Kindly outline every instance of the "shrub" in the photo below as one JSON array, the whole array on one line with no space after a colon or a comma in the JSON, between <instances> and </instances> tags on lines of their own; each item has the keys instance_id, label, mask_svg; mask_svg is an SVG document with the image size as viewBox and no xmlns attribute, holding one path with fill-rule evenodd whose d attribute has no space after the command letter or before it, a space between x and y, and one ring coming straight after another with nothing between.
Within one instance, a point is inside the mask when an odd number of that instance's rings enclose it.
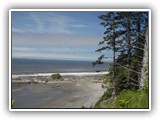
<instances>
[{"instance_id":1,"label":"shrub","mask_svg":"<svg viewBox=\"0 0 160 120\"><path fill-rule=\"evenodd\" d=\"M101 79L103 79L103 83L106 84L110 82L111 82L111 76L112 75L108 74L106 75Z\"/></svg>"},{"instance_id":2,"label":"shrub","mask_svg":"<svg viewBox=\"0 0 160 120\"><path fill-rule=\"evenodd\" d=\"M112 96L112 91L113 90L109 89L103 93L105 94L100 98L98 102L96 103L95 108L107 108L108 104L108 103L109 98ZM104 106L103 102L104 104L107 100L107 102Z\"/></svg>"},{"instance_id":3,"label":"shrub","mask_svg":"<svg viewBox=\"0 0 160 120\"><path fill-rule=\"evenodd\" d=\"M61 79L63 77L58 73L56 74L52 74L51 77L53 79Z\"/></svg>"},{"instance_id":4,"label":"shrub","mask_svg":"<svg viewBox=\"0 0 160 120\"><path fill-rule=\"evenodd\" d=\"M121 92L119 96L117 96L117 100L115 102L115 106L113 107L120 108L148 108L148 93L146 93L144 89L142 90L133 90L125 91L125 90Z\"/></svg>"},{"instance_id":5,"label":"shrub","mask_svg":"<svg viewBox=\"0 0 160 120\"><path fill-rule=\"evenodd\" d=\"M15 100L12 100L11 105L13 108L14 106Z\"/></svg>"},{"instance_id":6,"label":"shrub","mask_svg":"<svg viewBox=\"0 0 160 120\"><path fill-rule=\"evenodd\" d=\"M116 99L113 100L111 97L111 90L107 90L97 103L96 102L95 108L140 108L147 109L149 106L149 100L148 102L149 98L148 88L148 84L146 81L144 88L141 90L123 90L118 94L120 95L117 95Z\"/></svg>"}]
</instances>

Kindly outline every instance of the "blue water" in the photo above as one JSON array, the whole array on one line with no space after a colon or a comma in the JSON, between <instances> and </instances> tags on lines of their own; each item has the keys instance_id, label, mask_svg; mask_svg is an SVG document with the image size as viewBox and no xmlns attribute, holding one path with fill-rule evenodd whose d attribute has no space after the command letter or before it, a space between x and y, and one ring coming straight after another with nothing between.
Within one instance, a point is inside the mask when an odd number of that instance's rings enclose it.
<instances>
[{"instance_id":1,"label":"blue water","mask_svg":"<svg viewBox=\"0 0 160 120\"><path fill-rule=\"evenodd\" d=\"M92 61L80 61L62 60L49 60L31 59L23 59L13 58L12 61L12 74L25 74L42 73L59 73L66 72L64 73L77 72L89 72L104 71L108 70L109 64L110 63L106 63L102 65L98 65L95 67L93 67L92 63L91 65Z\"/></svg>"}]
</instances>

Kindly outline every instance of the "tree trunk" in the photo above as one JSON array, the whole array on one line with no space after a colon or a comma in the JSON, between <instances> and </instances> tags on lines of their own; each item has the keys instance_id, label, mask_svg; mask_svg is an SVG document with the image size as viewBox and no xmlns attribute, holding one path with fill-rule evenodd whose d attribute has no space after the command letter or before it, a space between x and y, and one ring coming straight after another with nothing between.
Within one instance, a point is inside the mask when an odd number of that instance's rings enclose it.
<instances>
[{"instance_id":1,"label":"tree trunk","mask_svg":"<svg viewBox=\"0 0 160 120\"><path fill-rule=\"evenodd\" d=\"M147 27L145 38L145 42L144 55L142 63L141 75L140 82L140 89L142 89L146 80L147 80L148 64L148 48L149 36L148 29Z\"/></svg>"},{"instance_id":2,"label":"tree trunk","mask_svg":"<svg viewBox=\"0 0 160 120\"><path fill-rule=\"evenodd\" d=\"M113 85L112 88L113 86L112 97L115 98L116 91L115 90L115 38L113 41L113 82L112 80Z\"/></svg>"},{"instance_id":3,"label":"tree trunk","mask_svg":"<svg viewBox=\"0 0 160 120\"><path fill-rule=\"evenodd\" d=\"M116 62L115 59L116 55L115 54L116 50L115 47L115 37L113 37L113 81L112 82L113 86L111 87L113 87L112 94L112 98L115 99L116 97L115 83L116 75L115 76L116 72L115 74L116 69L115 66L116 68L115 63ZM115 23L112 25L114 26L113 33L115 36Z\"/></svg>"},{"instance_id":4,"label":"tree trunk","mask_svg":"<svg viewBox=\"0 0 160 120\"><path fill-rule=\"evenodd\" d=\"M127 78L127 89L130 89L130 76L131 62L131 47L130 34L130 13L128 13L127 24L127 35L128 49L128 69L129 67Z\"/></svg>"},{"instance_id":5,"label":"tree trunk","mask_svg":"<svg viewBox=\"0 0 160 120\"><path fill-rule=\"evenodd\" d=\"M142 48L143 47L139 44L143 44L141 40L141 34L140 36L141 32L141 28L140 30L141 26L141 21L140 14L141 16L140 12L138 12L138 16L137 25L138 29L137 27L137 34L138 32L137 36L138 34L137 39L137 46L138 48ZM138 57L137 58L138 61L142 62L143 60L143 51L139 49L135 50L138 51L136 53ZM141 72L142 66L141 62L140 65L137 66L137 71L140 72ZM137 79L139 83L141 80L141 75L137 75ZM140 83L138 87L140 88Z\"/></svg>"}]
</instances>

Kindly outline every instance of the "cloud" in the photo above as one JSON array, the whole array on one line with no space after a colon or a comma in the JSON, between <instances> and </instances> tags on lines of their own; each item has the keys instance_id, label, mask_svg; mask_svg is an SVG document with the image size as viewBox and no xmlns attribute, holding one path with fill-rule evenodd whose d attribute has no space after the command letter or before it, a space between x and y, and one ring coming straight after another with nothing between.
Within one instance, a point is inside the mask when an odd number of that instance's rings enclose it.
<instances>
[{"instance_id":1,"label":"cloud","mask_svg":"<svg viewBox=\"0 0 160 120\"><path fill-rule=\"evenodd\" d=\"M101 54L105 54L110 57L112 56L112 52L111 51L107 51L100 53L96 53L95 51L98 47L98 42L101 37L97 36L92 36L94 35L88 36L83 36L77 37L77 35L69 35L45 34L18 34L14 34L12 37L12 53L13 57L18 58L27 58L46 59L57 59L68 60L91 60L93 61L97 59Z\"/></svg>"},{"instance_id":2,"label":"cloud","mask_svg":"<svg viewBox=\"0 0 160 120\"><path fill-rule=\"evenodd\" d=\"M13 57L18 58L30 58L34 59L32 58L37 59L52 59L57 60L61 59L70 60L92 60L91 56L76 55L68 54L63 54L53 53L55 54L51 53L41 53L27 52L15 52L17 53L13 53Z\"/></svg>"},{"instance_id":3,"label":"cloud","mask_svg":"<svg viewBox=\"0 0 160 120\"><path fill-rule=\"evenodd\" d=\"M45 59L62 60L89 60L93 61L97 59L101 54L97 53L94 53L94 51L89 51L86 49L80 49L80 47L78 51L78 49L67 48L64 48L60 49L62 48L56 49L58 48L52 49L44 49L42 48L40 52L39 49L29 48L23 48L25 49L21 48L17 47L18 48L13 48L12 54L13 58L22 58L39 59ZM108 54L112 54L109 52L108 50ZM113 59L107 59L111 61Z\"/></svg>"},{"instance_id":4,"label":"cloud","mask_svg":"<svg viewBox=\"0 0 160 120\"><path fill-rule=\"evenodd\" d=\"M12 28L12 32L19 33L25 33L25 31L21 29L16 28Z\"/></svg>"},{"instance_id":5,"label":"cloud","mask_svg":"<svg viewBox=\"0 0 160 120\"><path fill-rule=\"evenodd\" d=\"M77 42L78 41L74 39L70 39L67 41L67 39L59 40L55 41L55 42L52 40L53 38L48 40L45 40L48 39L44 36L46 39L39 39L33 40L36 39L28 36L26 37L21 34L21 38L17 37L16 39L13 35L12 49L12 53L13 57L20 58L29 58L48 59L57 59L80 60L94 60L98 57L94 57L97 55L94 51L95 51L95 46L97 46L97 44L93 42L93 38L89 39L91 40L90 42L85 40ZM42 38L42 36L39 36L39 38ZM62 37L66 38L66 36L60 37L64 38ZM81 39L80 37L79 41ZM19 34L18 36L20 36ZM67 42L65 42L66 40Z\"/></svg>"},{"instance_id":6,"label":"cloud","mask_svg":"<svg viewBox=\"0 0 160 120\"><path fill-rule=\"evenodd\" d=\"M17 21L16 22L17 18L15 17L13 17L14 20L13 24L14 28L14 32L21 33L27 32L36 33L58 33L71 34L75 32L73 29L74 28L85 28L86 26L81 23L80 23L74 18L69 16L61 15L63 14L58 14L54 12L29 12L23 16L23 18L19 17L21 18L18 20L18 22L23 25L21 25L21 29L19 27L15 26L14 25ZM22 32L21 30L22 28L23 30Z\"/></svg>"},{"instance_id":7,"label":"cloud","mask_svg":"<svg viewBox=\"0 0 160 120\"><path fill-rule=\"evenodd\" d=\"M87 26L80 24L74 24L70 26L72 27L79 28L83 28L87 27Z\"/></svg>"},{"instance_id":8,"label":"cloud","mask_svg":"<svg viewBox=\"0 0 160 120\"><path fill-rule=\"evenodd\" d=\"M18 17L13 15L12 34L12 52L14 57L36 58L51 59L78 59L84 60L95 59L97 54L93 54L96 49L98 42L101 41L102 37L97 26L99 26L99 23L91 20L91 17L94 18L92 15L87 18L82 19L83 13L79 14L63 12L22 12L21 14L17 13ZM93 29L93 28L97 28L98 29Z\"/></svg>"},{"instance_id":9,"label":"cloud","mask_svg":"<svg viewBox=\"0 0 160 120\"><path fill-rule=\"evenodd\" d=\"M22 47L14 47L13 46L12 51L17 52L30 52L31 51L32 52L36 50L35 48Z\"/></svg>"},{"instance_id":10,"label":"cloud","mask_svg":"<svg viewBox=\"0 0 160 120\"><path fill-rule=\"evenodd\" d=\"M76 34L72 35L66 34L14 34L13 33L12 38L13 43L12 41L13 46L37 46L54 47L66 47L64 46L71 47L86 47L97 46L98 42L102 39L101 36L93 35L88 35Z\"/></svg>"}]
</instances>

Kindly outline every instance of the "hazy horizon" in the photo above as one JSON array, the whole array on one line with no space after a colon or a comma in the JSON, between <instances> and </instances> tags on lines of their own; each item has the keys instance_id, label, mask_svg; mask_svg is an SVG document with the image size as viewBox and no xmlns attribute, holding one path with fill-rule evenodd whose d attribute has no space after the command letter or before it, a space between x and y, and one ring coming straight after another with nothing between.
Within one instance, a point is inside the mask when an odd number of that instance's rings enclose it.
<instances>
[{"instance_id":1,"label":"hazy horizon","mask_svg":"<svg viewBox=\"0 0 160 120\"><path fill-rule=\"evenodd\" d=\"M16 11L12 11L12 54L14 58L19 58L42 59L46 59L59 60L57 59L66 60L94 61L103 53L97 53L94 51L98 48L98 44L103 38L103 34L105 30L100 24L101 20L97 17L105 13L103 12L48 12L35 12L31 11L24 12ZM109 51L105 53L107 56L111 56L112 53Z\"/></svg>"}]
</instances>

